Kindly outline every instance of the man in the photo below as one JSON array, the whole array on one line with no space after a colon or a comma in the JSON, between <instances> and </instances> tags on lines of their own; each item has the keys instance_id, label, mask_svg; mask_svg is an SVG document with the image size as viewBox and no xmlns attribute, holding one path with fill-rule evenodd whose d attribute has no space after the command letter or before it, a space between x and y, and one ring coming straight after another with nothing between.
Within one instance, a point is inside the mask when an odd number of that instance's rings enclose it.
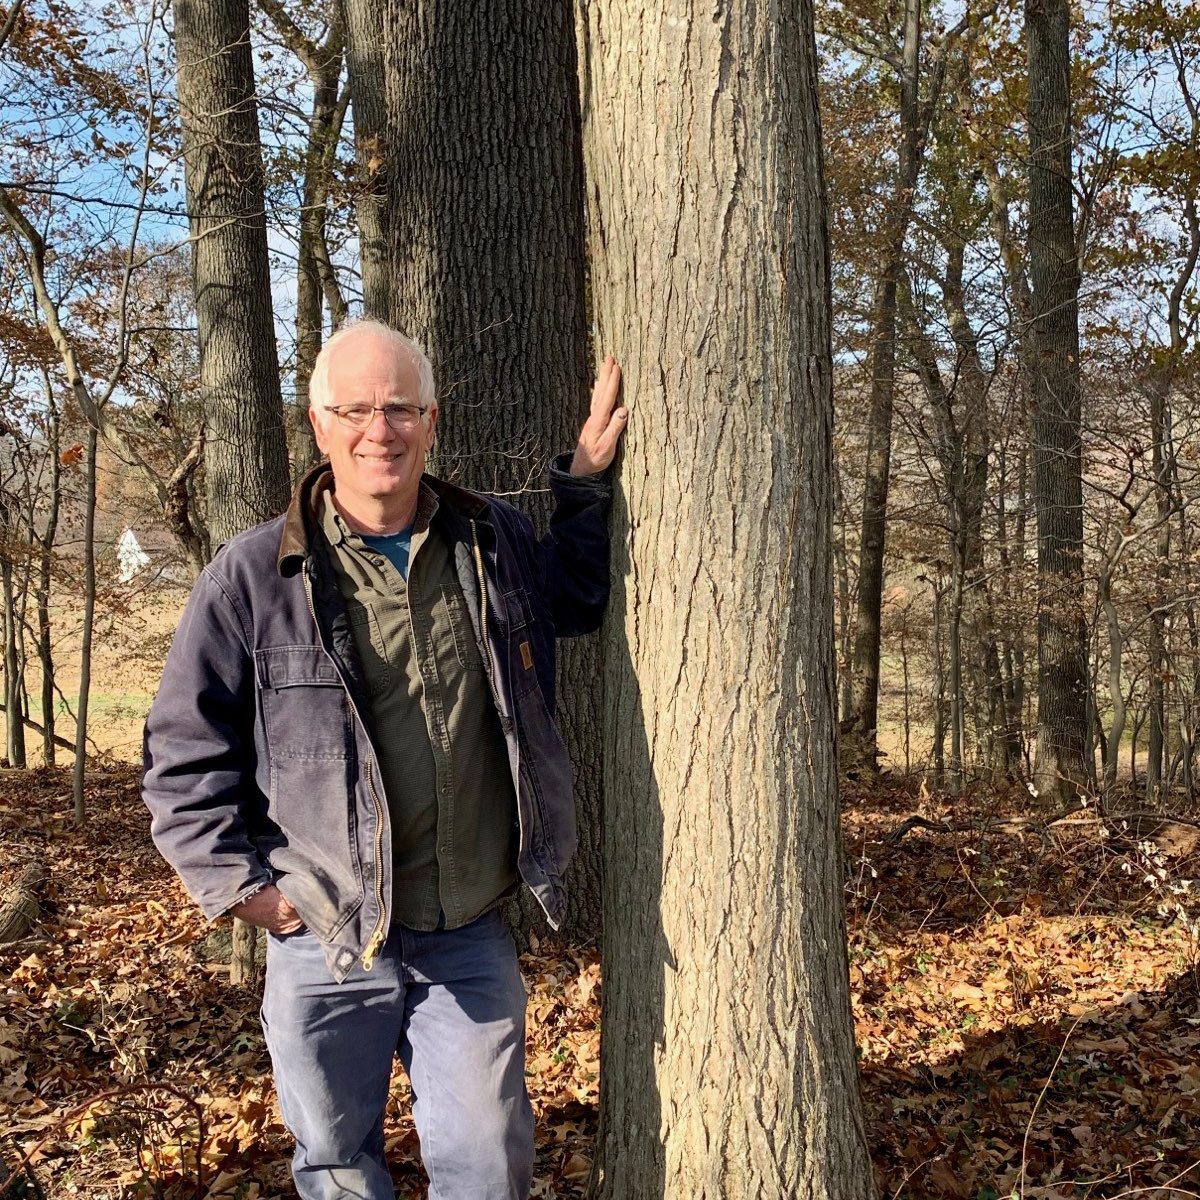
<instances>
[{"instance_id":1,"label":"man","mask_svg":"<svg viewBox=\"0 0 1200 1200\"><path fill-rule=\"evenodd\" d=\"M314 365L309 415L326 462L305 476L286 514L233 538L201 575L181 620L146 727L144 793L156 843L210 919L228 913L269 931L262 1018L284 1119L297 1141L292 1174L302 1198L393 1197L381 1135L392 1057L399 1054L412 1085L414 1117L435 1200L525 1198L532 1176L533 1126L524 1080L524 995L513 944L496 905L524 881L555 925L564 913L563 871L576 843L569 761L554 725L554 638L596 629L608 594L607 469L628 416L617 404L620 370L610 356L601 369L578 447L550 467L556 510L543 540L514 508L423 474L439 416L429 363L415 343L377 322L363 322L334 334Z\"/></svg>"}]
</instances>

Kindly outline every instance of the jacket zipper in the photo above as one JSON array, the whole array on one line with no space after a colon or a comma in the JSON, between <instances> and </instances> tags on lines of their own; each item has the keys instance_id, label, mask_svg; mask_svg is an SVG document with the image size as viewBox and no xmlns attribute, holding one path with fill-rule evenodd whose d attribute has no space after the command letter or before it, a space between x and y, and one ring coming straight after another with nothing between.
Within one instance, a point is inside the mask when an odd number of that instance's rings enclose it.
<instances>
[{"instance_id":1,"label":"jacket zipper","mask_svg":"<svg viewBox=\"0 0 1200 1200\"><path fill-rule=\"evenodd\" d=\"M381 866L383 831L383 808L374 785L373 761L367 775L368 789L375 807L376 823L374 844L376 896L379 918L362 954L361 961L364 971L370 971L385 940L387 926L382 884L383 873ZM303 571L304 587L307 604L323 649L323 639L312 599L310 568L306 558ZM363 725L362 718L352 697L347 690L347 697L358 721Z\"/></svg>"},{"instance_id":2,"label":"jacket zipper","mask_svg":"<svg viewBox=\"0 0 1200 1200\"><path fill-rule=\"evenodd\" d=\"M488 641L488 630L487 623L488 619L486 578L484 573L482 556L477 534L477 527L475 519L471 517L470 524L474 559L480 591L481 609L481 639L489 657L489 664L488 676L491 681L490 647ZM492 690L495 694L494 682Z\"/></svg>"},{"instance_id":3,"label":"jacket zipper","mask_svg":"<svg viewBox=\"0 0 1200 1200\"><path fill-rule=\"evenodd\" d=\"M475 518L470 518L473 554L480 593L480 620L485 671L502 726L507 724L505 731L506 742L510 735L517 741L518 765L517 777L514 782L519 840L519 845L525 845L525 835L519 795L520 785L520 752L519 741L512 718L505 716L494 674L495 669L488 634L487 584Z\"/></svg>"}]
</instances>

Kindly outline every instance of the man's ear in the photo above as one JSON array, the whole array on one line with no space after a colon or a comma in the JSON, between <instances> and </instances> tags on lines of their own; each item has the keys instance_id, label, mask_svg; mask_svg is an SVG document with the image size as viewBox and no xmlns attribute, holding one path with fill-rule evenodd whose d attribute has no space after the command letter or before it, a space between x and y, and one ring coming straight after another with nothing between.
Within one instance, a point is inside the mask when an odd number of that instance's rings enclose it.
<instances>
[{"instance_id":1,"label":"man's ear","mask_svg":"<svg viewBox=\"0 0 1200 1200\"><path fill-rule=\"evenodd\" d=\"M432 449L436 439L436 427L439 410L436 404L431 406L429 414L429 423L426 442L426 453Z\"/></svg>"},{"instance_id":2,"label":"man's ear","mask_svg":"<svg viewBox=\"0 0 1200 1200\"><path fill-rule=\"evenodd\" d=\"M314 432L314 437L317 445L322 454L327 456L328 452L323 425L315 410L310 406L306 411Z\"/></svg>"}]
</instances>

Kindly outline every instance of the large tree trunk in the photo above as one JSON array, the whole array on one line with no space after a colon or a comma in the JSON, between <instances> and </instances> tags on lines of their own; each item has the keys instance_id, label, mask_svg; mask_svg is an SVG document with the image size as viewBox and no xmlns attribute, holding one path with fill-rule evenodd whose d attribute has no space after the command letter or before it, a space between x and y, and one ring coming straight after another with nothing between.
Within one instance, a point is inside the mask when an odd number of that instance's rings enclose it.
<instances>
[{"instance_id":1,"label":"large tree trunk","mask_svg":"<svg viewBox=\"0 0 1200 1200\"><path fill-rule=\"evenodd\" d=\"M532 6L512 0L487 0L468 9L427 1L388 7L386 29L387 173L391 189L392 322L424 344L435 366L440 404L435 470L482 491L504 493L541 523L550 515L544 475L552 455L572 448L587 410L589 384L583 266L582 174L573 11L568 0ZM581 845L572 871L570 908L561 932L576 941L599 935L600 685L597 637L563 644L560 660L559 720L574 764ZM537 907L524 896L527 919Z\"/></svg>"},{"instance_id":2,"label":"large tree trunk","mask_svg":"<svg viewBox=\"0 0 1200 1200\"><path fill-rule=\"evenodd\" d=\"M342 0L347 36L346 53L353 119L356 163L355 213L359 232L359 246L364 315L384 321L389 319L391 279L389 168L387 138L387 110L384 76L384 0Z\"/></svg>"},{"instance_id":3,"label":"large tree trunk","mask_svg":"<svg viewBox=\"0 0 1200 1200\"><path fill-rule=\"evenodd\" d=\"M212 539L217 543L284 510L289 496L288 459L272 310L264 206L263 170L254 89L247 0L174 0L174 29L188 209L193 245L193 269L200 348L200 373L206 420L205 456L208 522ZM253 936L236 922L231 980L242 983L253 977Z\"/></svg>"},{"instance_id":4,"label":"large tree trunk","mask_svg":"<svg viewBox=\"0 0 1200 1200\"><path fill-rule=\"evenodd\" d=\"M288 502L289 482L283 412L272 311L264 206L263 177L246 0L174 0L174 24L188 209L193 245L193 270L201 358L200 373L206 420L205 464L210 532L217 543L280 512Z\"/></svg>"},{"instance_id":5,"label":"large tree trunk","mask_svg":"<svg viewBox=\"0 0 1200 1200\"><path fill-rule=\"evenodd\" d=\"M632 414L615 516L614 592L606 628L605 998L599 1171L603 1196L629 1200L814 1197L862 1200L874 1191L859 1102L848 988L838 830L832 629L831 454L832 409L827 248L811 5L776 6L750 0L714 7L691 0L665 11L633 0L599 0L587 6L583 53L594 307L601 337L623 364Z\"/></svg>"},{"instance_id":6,"label":"large tree trunk","mask_svg":"<svg viewBox=\"0 0 1200 1200\"><path fill-rule=\"evenodd\" d=\"M1094 782L1088 726L1087 621L1083 604L1083 536L1081 462L1081 411L1078 316L1079 269L1073 222L1069 20L1068 0L1026 0L1029 85L1029 194L1028 257L1032 304L1034 485L1038 535L1038 737L1036 783L1042 802L1053 805L1068 801Z\"/></svg>"}]
</instances>

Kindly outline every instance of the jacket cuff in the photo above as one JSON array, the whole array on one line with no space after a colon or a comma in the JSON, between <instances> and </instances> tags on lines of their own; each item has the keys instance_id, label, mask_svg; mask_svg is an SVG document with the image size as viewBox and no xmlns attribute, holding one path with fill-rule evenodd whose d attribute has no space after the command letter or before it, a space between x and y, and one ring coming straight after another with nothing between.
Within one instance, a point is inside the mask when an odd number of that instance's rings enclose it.
<instances>
[{"instance_id":1,"label":"jacket cuff","mask_svg":"<svg viewBox=\"0 0 1200 1200\"><path fill-rule=\"evenodd\" d=\"M234 898L214 909L205 906L205 915L210 922L214 922L229 913L231 909L261 891L273 883L273 878L269 875L254 881L241 890Z\"/></svg>"},{"instance_id":2,"label":"jacket cuff","mask_svg":"<svg viewBox=\"0 0 1200 1200\"><path fill-rule=\"evenodd\" d=\"M570 466L574 452L566 452L555 457L551 462L549 469L549 478L551 486L555 488L575 488L605 496L612 495L611 467L592 475L575 476L570 473Z\"/></svg>"}]
</instances>

